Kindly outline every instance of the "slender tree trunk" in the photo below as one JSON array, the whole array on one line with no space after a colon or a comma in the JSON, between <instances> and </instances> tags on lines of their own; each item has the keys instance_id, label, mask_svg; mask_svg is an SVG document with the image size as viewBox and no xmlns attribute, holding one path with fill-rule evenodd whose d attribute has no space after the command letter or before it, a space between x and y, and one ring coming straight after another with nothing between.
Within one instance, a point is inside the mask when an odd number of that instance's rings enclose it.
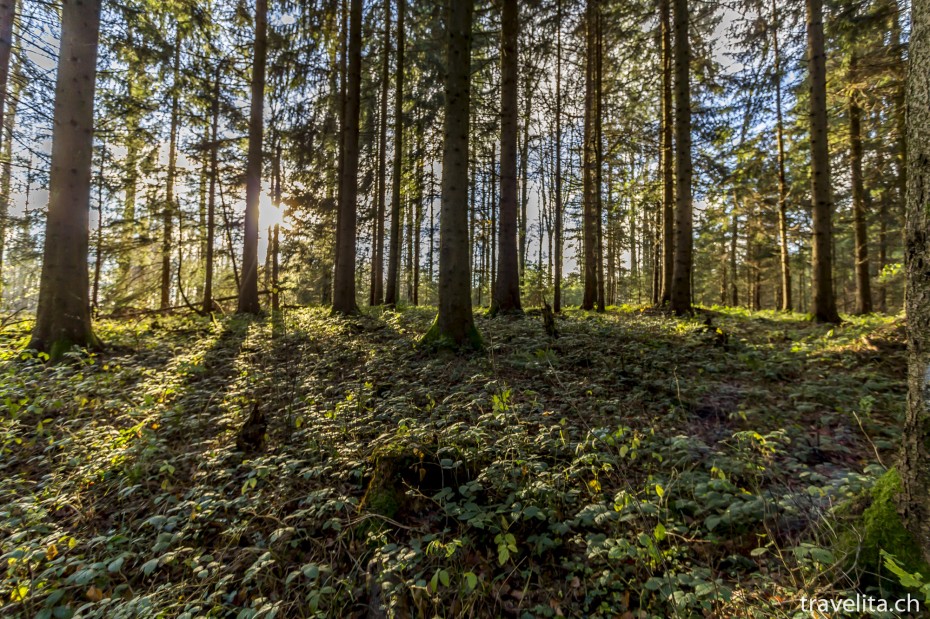
<instances>
[{"instance_id":1,"label":"slender tree trunk","mask_svg":"<svg viewBox=\"0 0 930 619\"><path fill-rule=\"evenodd\" d=\"M597 16L599 11L598 0L587 0L586 9L586 62L584 115L583 180L583 219L582 223L583 239L583 297L581 310L593 310L597 299L597 196L598 192L597 179L596 83Z\"/></svg>"},{"instance_id":2,"label":"slender tree trunk","mask_svg":"<svg viewBox=\"0 0 930 619\"><path fill-rule=\"evenodd\" d=\"M180 84L179 85L181 40L180 36L176 34L172 69L173 73L169 146L169 156L166 186L166 199L162 214L163 219L162 260L160 299L160 309L167 309L170 305L171 257L174 212L175 208L175 186L177 167L177 143L179 119Z\"/></svg>"},{"instance_id":3,"label":"slender tree trunk","mask_svg":"<svg viewBox=\"0 0 930 619\"><path fill-rule=\"evenodd\" d=\"M13 69L14 78L11 90L9 103L3 108L3 114L0 118L2 125L2 163L0 167L0 299L2 299L3 283L3 258L5 251L5 243L11 198L12 168L12 161L14 137L13 133L17 116L19 99L22 91L23 77L23 65L21 57L17 55Z\"/></svg>"},{"instance_id":4,"label":"slender tree trunk","mask_svg":"<svg viewBox=\"0 0 930 619\"><path fill-rule=\"evenodd\" d=\"M73 346L95 346L99 343L92 331L89 303L88 268L89 220L94 122L94 100L101 5L101 0L63 0L59 60L54 113L52 154L44 252L36 321L29 347L49 354L52 360L57 360Z\"/></svg>"},{"instance_id":5,"label":"slender tree trunk","mask_svg":"<svg viewBox=\"0 0 930 619\"><path fill-rule=\"evenodd\" d=\"M596 195L596 248L597 270L597 311L602 313L606 310L604 276L604 244L603 221L604 214L602 194L603 145L602 64L603 43L602 38L602 24L603 18L599 9L596 18L596 46L594 70L595 74L595 105L596 109L594 118L595 128L595 154L596 168L595 173Z\"/></svg>"},{"instance_id":6,"label":"slender tree trunk","mask_svg":"<svg viewBox=\"0 0 930 619\"><path fill-rule=\"evenodd\" d=\"M101 148L100 165L98 169L97 184L97 223L95 245L94 275L93 279L91 301L91 311L95 317L99 308L98 304L100 283L102 271L103 247L103 204L104 166L106 162L106 144L104 143Z\"/></svg>"},{"instance_id":7,"label":"slender tree trunk","mask_svg":"<svg viewBox=\"0 0 930 619\"><path fill-rule=\"evenodd\" d=\"M205 242L205 278L202 310L206 315L213 311L213 281L214 259L215 219L215 210L216 192L219 172L218 167L218 127L219 121L222 67L221 63L217 65L214 81L211 104L210 153L210 171Z\"/></svg>"},{"instance_id":8,"label":"slender tree trunk","mask_svg":"<svg viewBox=\"0 0 930 619\"><path fill-rule=\"evenodd\" d=\"M788 192L785 167L784 136L784 127L782 107L782 82L781 59L778 32L779 28L779 21L777 0L772 0L772 17L775 91L777 160L778 172L778 215L782 301L781 306L782 311L791 311L792 307L791 279L790 274L790 259L788 245L787 199Z\"/></svg>"},{"instance_id":9,"label":"slender tree trunk","mask_svg":"<svg viewBox=\"0 0 930 619\"><path fill-rule=\"evenodd\" d=\"M474 324L471 300L471 280L468 237L468 188L472 22L475 0L456 0L449 3L446 22L447 36L442 195L440 231L439 299L437 320L425 337L424 341L461 347L482 348L481 338Z\"/></svg>"},{"instance_id":10,"label":"slender tree trunk","mask_svg":"<svg viewBox=\"0 0 930 619\"><path fill-rule=\"evenodd\" d=\"M730 264L730 304L733 308L739 306L738 280L737 261L738 226L737 203L734 196L734 206L731 219L730 242L729 260Z\"/></svg>"},{"instance_id":11,"label":"slender tree trunk","mask_svg":"<svg viewBox=\"0 0 930 619\"><path fill-rule=\"evenodd\" d=\"M520 234L521 253L518 258L517 198L518 69L519 12L517 0L503 0L501 47L501 137L500 208L496 281L491 309L492 315L499 313L522 313L520 294L520 271L519 261L525 260L525 222L521 225Z\"/></svg>"},{"instance_id":12,"label":"slender tree trunk","mask_svg":"<svg viewBox=\"0 0 930 619\"><path fill-rule=\"evenodd\" d=\"M136 207L138 171L138 165L141 147L139 139L140 120L138 110L130 110L126 117L126 123L127 149L125 163L126 169L124 181L125 186L122 219L122 251L117 253L117 261L120 281L127 281L131 266L128 258L134 248L136 225ZM130 98L134 95L134 83L139 78L136 74L138 69L131 63L127 72L126 92ZM130 29L128 37L130 46L132 45L132 30Z\"/></svg>"},{"instance_id":13,"label":"slender tree trunk","mask_svg":"<svg viewBox=\"0 0 930 619\"><path fill-rule=\"evenodd\" d=\"M396 47L395 107L394 146L390 240L388 264L388 274L386 286L385 303L390 306L397 305L398 293L401 247L401 195L403 147L403 123L404 53L405 41L404 18L406 0L398 0L398 15Z\"/></svg>"},{"instance_id":14,"label":"slender tree trunk","mask_svg":"<svg viewBox=\"0 0 930 619\"><path fill-rule=\"evenodd\" d=\"M489 200L491 207L491 261L493 265L498 265L498 260L497 248L498 242L498 213L496 196L494 191L497 181L497 156L496 143L492 143L492 149L490 170L488 174ZM492 290L496 289L497 283L497 272L496 267L491 269L491 286Z\"/></svg>"},{"instance_id":15,"label":"slender tree trunk","mask_svg":"<svg viewBox=\"0 0 930 619\"><path fill-rule=\"evenodd\" d=\"M905 251L907 282L906 306L909 347L908 401L899 466L904 491L898 498L900 511L906 525L916 538L925 560L930 561L930 451L930 390L927 383L930 378L930 243L930 211L926 208L930 200L930 82L926 78L926 68L930 63L930 1L914 0L912 6L909 78L907 84L907 118L908 170Z\"/></svg>"},{"instance_id":16,"label":"slender tree trunk","mask_svg":"<svg viewBox=\"0 0 930 619\"><path fill-rule=\"evenodd\" d=\"M848 103L852 197L855 250L856 305L855 313L860 315L872 313L872 303L870 281L866 214L865 209L865 192L862 173L863 148L861 130L861 121L862 111L857 99L858 94L853 90L849 95ZM855 84L858 77L856 52L854 50L850 62L849 73L850 83Z\"/></svg>"},{"instance_id":17,"label":"slender tree trunk","mask_svg":"<svg viewBox=\"0 0 930 619\"><path fill-rule=\"evenodd\" d=\"M532 72L527 68L525 75L524 90L526 107L523 111L522 136L520 143L520 194L519 239L519 284L523 285L527 261L527 215L529 180L529 169L528 162L529 158L530 124L532 116L532 103L533 87ZM515 50L519 43L514 43ZM518 64L518 60L514 60L515 64Z\"/></svg>"},{"instance_id":18,"label":"slender tree trunk","mask_svg":"<svg viewBox=\"0 0 930 619\"><path fill-rule=\"evenodd\" d=\"M897 182L900 208L903 213L906 206L906 194L908 186L908 129L907 125L906 88L905 72L909 64L907 49L907 44L902 44L901 38L900 11L897 0L891 0L893 5L891 10L890 45L899 61L898 68L900 75L900 87L896 89L894 99L894 116L897 132L897 155L898 169ZM913 31L909 40L913 41Z\"/></svg>"},{"instance_id":19,"label":"slender tree trunk","mask_svg":"<svg viewBox=\"0 0 930 619\"><path fill-rule=\"evenodd\" d=\"M344 158L340 182L341 188L337 222L336 265L333 289L333 313L348 315L357 313L355 268L358 177L361 70L361 38L362 0L351 0L348 46L348 58L345 113L342 138Z\"/></svg>"},{"instance_id":20,"label":"slender tree trunk","mask_svg":"<svg viewBox=\"0 0 930 619\"><path fill-rule=\"evenodd\" d=\"M276 312L280 311L280 295L279 272L279 242L280 234L279 225L275 223L272 245L272 258L271 281L272 312Z\"/></svg>"},{"instance_id":21,"label":"slender tree trunk","mask_svg":"<svg viewBox=\"0 0 930 619\"><path fill-rule=\"evenodd\" d=\"M413 306L419 306L421 251L424 189L425 183L425 162L426 158L424 144L425 119L421 118L417 126L417 156L419 167L417 178L417 196L414 217L414 234L413 245L414 249L413 272Z\"/></svg>"},{"instance_id":22,"label":"slender tree trunk","mask_svg":"<svg viewBox=\"0 0 930 619\"><path fill-rule=\"evenodd\" d=\"M671 293L671 309L678 315L691 313L692 250L693 246L692 227L692 187L691 136L690 55L688 0L674 0L676 110L675 114L676 180L675 247L673 277Z\"/></svg>"},{"instance_id":23,"label":"slender tree trunk","mask_svg":"<svg viewBox=\"0 0 930 619\"><path fill-rule=\"evenodd\" d=\"M385 0L384 7L384 34L381 83L381 93L379 127L379 158L378 162L376 219L373 252L371 305L380 305L384 303L383 275L384 261L384 239L386 191L386 161L387 139L388 94L390 78L390 46L391 0ZM402 3L406 0L397 0Z\"/></svg>"},{"instance_id":24,"label":"slender tree trunk","mask_svg":"<svg viewBox=\"0 0 930 619\"><path fill-rule=\"evenodd\" d=\"M813 227L812 250L812 296L811 309L815 319L820 322L839 323L840 318L836 308L832 275L832 216L833 204L827 133L828 129L826 91L826 61L824 43L822 0L807 0L807 26L810 97L811 168Z\"/></svg>"},{"instance_id":25,"label":"slender tree trunk","mask_svg":"<svg viewBox=\"0 0 930 619\"><path fill-rule=\"evenodd\" d=\"M662 205L662 275L660 303L664 305L671 302L672 277L674 269L675 235L675 159L673 151L673 78L671 8L669 0L660 0L661 48L662 67L661 118L661 168L663 195Z\"/></svg>"},{"instance_id":26,"label":"slender tree trunk","mask_svg":"<svg viewBox=\"0 0 930 619\"><path fill-rule=\"evenodd\" d=\"M553 311L557 313L561 312L561 298L563 233L562 158L562 125L561 76L562 54L561 34L562 10L562 0L557 0L557 54L555 104L555 194L554 198L555 208L554 274L553 297Z\"/></svg>"},{"instance_id":27,"label":"slender tree trunk","mask_svg":"<svg viewBox=\"0 0 930 619\"><path fill-rule=\"evenodd\" d=\"M435 224L434 202L435 200L435 183L433 162L430 158L429 206L429 217L428 254L427 258L428 268L428 279L431 285L434 281L434 254L435 250L434 243L434 239L436 231Z\"/></svg>"},{"instance_id":28,"label":"slender tree trunk","mask_svg":"<svg viewBox=\"0 0 930 619\"><path fill-rule=\"evenodd\" d=\"M239 292L238 313L257 314L260 310L258 291L258 248L259 202L261 189L264 97L267 48L267 0L256 0L254 52L251 87L251 107L249 127L249 142L246 175L246 204L241 286Z\"/></svg>"},{"instance_id":29,"label":"slender tree trunk","mask_svg":"<svg viewBox=\"0 0 930 619\"><path fill-rule=\"evenodd\" d=\"M15 114L9 114L5 104L9 87L9 80L12 50L13 31L16 8L16 0L0 0L0 124L3 130L3 167L4 185L0 199L0 298L2 298L3 280L3 259L5 248L5 241L10 202L9 180L11 175L10 164L10 159L12 152L12 135L7 137L6 124L14 122ZM11 107L15 107L15 101Z\"/></svg>"},{"instance_id":30,"label":"slender tree trunk","mask_svg":"<svg viewBox=\"0 0 930 619\"><path fill-rule=\"evenodd\" d=\"M888 210L888 193L887 189L881 192L879 204L879 246L877 270L879 277L878 292L877 290L878 312L887 313L887 286L882 277L887 261L887 220L889 215Z\"/></svg>"}]
</instances>

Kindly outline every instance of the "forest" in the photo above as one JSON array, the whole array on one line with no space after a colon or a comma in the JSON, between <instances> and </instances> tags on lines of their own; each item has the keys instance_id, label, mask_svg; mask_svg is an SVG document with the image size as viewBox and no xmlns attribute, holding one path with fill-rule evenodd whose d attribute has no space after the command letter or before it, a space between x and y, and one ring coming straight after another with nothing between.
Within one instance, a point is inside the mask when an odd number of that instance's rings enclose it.
<instances>
[{"instance_id":1,"label":"forest","mask_svg":"<svg viewBox=\"0 0 930 619\"><path fill-rule=\"evenodd\" d=\"M923 617L930 596L930 0L0 0L0 616L17 618L536 617L686 618Z\"/></svg>"}]
</instances>

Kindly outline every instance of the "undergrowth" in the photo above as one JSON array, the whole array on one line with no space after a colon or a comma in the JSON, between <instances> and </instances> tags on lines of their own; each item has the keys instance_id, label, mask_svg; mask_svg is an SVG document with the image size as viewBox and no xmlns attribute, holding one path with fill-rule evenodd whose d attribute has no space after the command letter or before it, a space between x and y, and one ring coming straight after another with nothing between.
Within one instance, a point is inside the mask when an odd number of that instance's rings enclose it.
<instances>
[{"instance_id":1,"label":"undergrowth","mask_svg":"<svg viewBox=\"0 0 930 619\"><path fill-rule=\"evenodd\" d=\"M559 339L548 339L538 318L476 317L484 351L460 355L417 345L435 313L430 309L377 312L342 321L317 308L259 320L178 318L97 324L108 350L99 354L72 353L65 364L48 365L25 350L29 324L15 325L0 333L0 615L15 617L600 617L799 617L801 596L846 596L856 587L888 588L888 580L855 560L856 545L836 543L858 529L853 517L838 525L836 507L860 500L892 461L905 399L903 328L899 318L852 318L838 328L811 324L798 315L713 309L690 321L623 306L599 315L571 311L558 320ZM236 451L236 433L256 402L268 420L266 447L256 454Z\"/></svg>"}]
</instances>

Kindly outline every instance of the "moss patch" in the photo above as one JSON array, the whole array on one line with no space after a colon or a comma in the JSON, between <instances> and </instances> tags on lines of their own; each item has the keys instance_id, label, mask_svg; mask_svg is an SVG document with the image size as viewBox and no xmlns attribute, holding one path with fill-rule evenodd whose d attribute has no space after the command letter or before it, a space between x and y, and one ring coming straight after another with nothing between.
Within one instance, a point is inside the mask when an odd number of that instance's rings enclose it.
<instances>
[{"instance_id":1,"label":"moss patch","mask_svg":"<svg viewBox=\"0 0 930 619\"><path fill-rule=\"evenodd\" d=\"M855 523L852 530L841 536L839 546L849 549L849 557L856 557L856 546L858 545L858 564L866 573L885 573L880 552L882 550L894 555L898 561L907 571L930 575L930 566L923 560L918 544L904 526L896 508L896 497L902 490L902 482L896 469L891 469L877 480L869 492L868 504L862 512L860 521Z\"/></svg>"}]
</instances>

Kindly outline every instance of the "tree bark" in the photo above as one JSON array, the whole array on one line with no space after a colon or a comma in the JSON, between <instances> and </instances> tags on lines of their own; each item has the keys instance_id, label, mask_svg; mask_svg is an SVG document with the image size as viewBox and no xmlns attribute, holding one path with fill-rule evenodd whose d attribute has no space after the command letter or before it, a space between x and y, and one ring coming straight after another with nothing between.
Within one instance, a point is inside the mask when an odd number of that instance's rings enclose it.
<instances>
[{"instance_id":1,"label":"tree bark","mask_svg":"<svg viewBox=\"0 0 930 619\"><path fill-rule=\"evenodd\" d=\"M213 311L213 287L216 191L219 171L218 166L218 131L220 104L222 64L218 63L215 74L211 104L210 153L210 171L205 238L205 276L202 311L207 314Z\"/></svg>"},{"instance_id":2,"label":"tree bark","mask_svg":"<svg viewBox=\"0 0 930 619\"><path fill-rule=\"evenodd\" d=\"M675 237L675 200L674 189L675 179L673 147L673 73L671 27L671 9L669 0L660 0L661 45L662 67L661 120L661 167L663 194L662 207L662 253L663 259L660 303L664 305L671 301L672 278L674 269Z\"/></svg>"},{"instance_id":3,"label":"tree bark","mask_svg":"<svg viewBox=\"0 0 930 619\"><path fill-rule=\"evenodd\" d=\"M555 195L555 226L554 259L553 311L557 313L561 312L561 300L563 232L562 159L562 108L561 85L562 45L561 40L562 4L561 0L557 0L557 55L555 95Z\"/></svg>"},{"instance_id":4,"label":"tree bark","mask_svg":"<svg viewBox=\"0 0 930 619\"><path fill-rule=\"evenodd\" d=\"M384 264L384 235L386 203L386 163L388 96L390 77L390 48L391 0L385 0L384 7L384 34L381 83L381 93L379 127L379 146L377 203L376 210L375 237L373 243L372 277L371 290L371 305L375 306L384 304L384 277L383 272ZM398 0L402 3L406 0Z\"/></svg>"},{"instance_id":5,"label":"tree bark","mask_svg":"<svg viewBox=\"0 0 930 619\"><path fill-rule=\"evenodd\" d=\"M166 199L163 211L162 268L161 274L160 309L164 309L170 306L171 258L171 252L173 229L173 220L175 208L175 185L177 169L177 145L179 118L180 88L179 84L181 40L180 35L176 34L172 69L173 73L169 146L169 157L166 184Z\"/></svg>"},{"instance_id":6,"label":"tree bark","mask_svg":"<svg viewBox=\"0 0 930 619\"><path fill-rule=\"evenodd\" d=\"M8 137L6 129L7 117L6 99L9 86L9 79L12 49L13 28L16 9L16 0L0 0L0 126L2 124L4 157L3 166L3 172L5 184L3 194L0 198L0 295L2 295L3 282L2 275L6 233L10 202L9 182L10 174L10 158L12 151L12 135Z\"/></svg>"},{"instance_id":7,"label":"tree bark","mask_svg":"<svg viewBox=\"0 0 930 619\"><path fill-rule=\"evenodd\" d=\"M251 107L249 127L249 140L246 175L246 205L242 268L242 274L237 313L256 314L260 312L258 289L258 262L259 208L263 156L263 120L267 43L267 0L256 0L254 53L251 86Z\"/></svg>"},{"instance_id":8,"label":"tree bark","mask_svg":"<svg viewBox=\"0 0 930 619\"><path fill-rule=\"evenodd\" d=\"M333 291L333 313L345 315L357 314L355 270L358 178L361 71L361 36L362 0L351 0L348 46L348 59L345 110L342 138L343 142L343 167L341 175L341 189L337 220L336 257Z\"/></svg>"},{"instance_id":9,"label":"tree bark","mask_svg":"<svg viewBox=\"0 0 930 619\"><path fill-rule=\"evenodd\" d=\"M822 8L822 0L807 0L807 32L810 96L811 169L813 226L812 251L812 293L811 310L816 322L839 323L840 319L836 306L832 276L832 216L833 204L828 145L828 128L826 90L826 68Z\"/></svg>"},{"instance_id":10,"label":"tree bark","mask_svg":"<svg viewBox=\"0 0 930 619\"><path fill-rule=\"evenodd\" d=\"M401 251L401 189L403 166L403 108L405 32L404 27L405 0L398 0L398 15L396 47L396 75L395 80L394 157L393 166L390 241L385 299L385 303L390 306L396 305L398 298L399 275Z\"/></svg>"},{"instance_id":11,"label":"tree bark","mask_svg":"<svg viewBox=\"0 0 930 619\"><path fill-rule=\"evenodd\" d=\"M583 241L583 297L581 310L593 310L597 299L597 196L599 189L597 185L597 177L596 92L596 61L598 0L587 0L586 11L586 62L584 116L583 179L583 219L582 223Z\"/></svg>"},{"instance_id":12,"label":"tree bark","mask_svg":"<svg viewBox=\"0 0 930 619\"><path fill-rule=\"evenodd\" d=\"M517 214L518 209L517 166L518 101L518 60L519 12L517 0L503 0L501 46L501 113L500 206L496 280L490 314L505 313L521 313L519 261L518 250ZM525 230L520 229L520 244L525 243Z\"/></svg>"},{"instance_id":13,"label":"tree bark","mask_svg":"<svg viewBox=\"0 0 930 619\"><path fill-rule=\"evenodd\" d=\"M853 86L850 91L848 104L852 195L853 219L855 251L856 304L855 313L859 315L872 313L872 306L869 266L865 195L862 170L863 151L861 122L862 110L857 99L858 94ZM858 77L856 52L854 50L850 59L849 76L850 85L854 85Z\"/></svg>"},{"instance_id":14,"label":"tree bark","mask_svg":"<svg viewBox=\"0 0 930 619\"><path fill-rule=\"evenodd\" d=\"M899 502L899 510L907 527L916 537L926 561L930 561L930 211L926 208L930 200L930 82L927 78L926 68L930 62L930 1L914 0L912 5L911 34L909 56L910 65L907 89L907 118L908 170L905 253L907 283L906 306L909 350L908 401L899 466L903 487Z\"/></svg>"},{"instance_id":15,"label":"tree bark","mask_svg":"<svg viewBox=\"0 0 930 619\"><path fill-rule=\"evenodd\" d=\"M74 346L95 346L99 343L92 331L89 302L88 244L94 122L94 100L101 5L101 0L63 0L59 60L56 87L48 210L43 261L36 321L29 348L49 353L52 360L57 360Z\"/></svg>"},{"instance_id":16,"label":"tree bark","mask_svg":"<svg viewBox=\"0 0 930 619\"><path fill-rule=\"evenodd\" d=\"M675 124L676 178L675 247L671 301L671 309L678 315L692 313L691 280L693 239L692 201L691 118L690 77L690 55L688 0L674 0L675 56Z\"/></svg>"},{"instance_id":17,"label":"tree bark","mask_svg":"<svg viewBox=\"0 0 930 619\"><path fill-rule=\"evenodd\" d=\"M788 247L787 199L788 192L785 167L784 136L784 127L782 105L782 79L780 50L778 33L779 23L777 4L777 0L772 0L772 25L773 31L774 77L775 87L777 162L778 170L778 217L782 297L781 310L786 312L792 310L792 299L790 269L790 257Z\"/></svg>"},{"instance_id":18,"label":"tree bark","mask_svg":"<svg viewBox=\"0 0 930 619\"><path fill-rule=\"evenodd\" d=\"M446 24L447 36L442 194L442 205L440 219L440 247L438 315L434 324L423 341L459 347L482 348L482 340L474 324L471 299L471 281L468 231L468 204L471 52L474 0L453 0L448 3Z\"/></svg>"},{"instance_id":19,"label":"tree bark","mask_svg":"<svg viewBox=\"0 0 930 619\"><path fill-rule=\"evenodd\" d=\"M602 62L603 49L602 30L603 17L599 9L596 18L596 47L594 71L595 75L595 113L594 117L595 129L595 158L596 166L595 173L596 195L596 249L597 271L597 311L602 313L606 311L604 276L604 243L603 220L604 215L602 174L603 166L603 95Z\"/></svg>"}]
</instances>

